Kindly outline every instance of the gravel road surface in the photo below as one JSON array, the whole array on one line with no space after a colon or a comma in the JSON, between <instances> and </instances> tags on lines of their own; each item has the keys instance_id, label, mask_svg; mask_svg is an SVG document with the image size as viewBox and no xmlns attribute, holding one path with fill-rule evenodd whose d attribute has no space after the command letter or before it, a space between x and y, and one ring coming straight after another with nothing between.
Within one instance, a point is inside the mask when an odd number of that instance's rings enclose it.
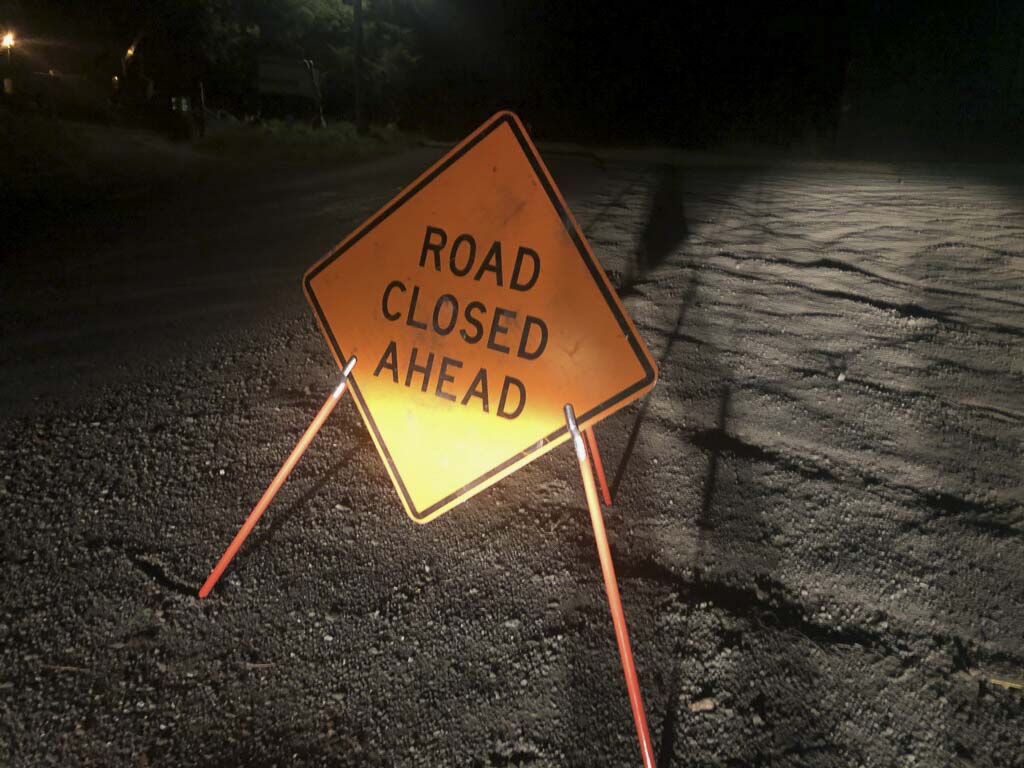
<instances>
[{"instance_id":1,"label":"gravel road surface","mask_svg":"<svg viewBox=\"0 0 1024 768\"><path fill-rule=\"evenodd\" d=\"M300 289L302 271L441 153L426 148L360 168L204 185L155 207L121 208L44 233L5 257L0 282L0 548L0 764L12 766L639 766L639 755L574 455L561 448L425 527L408 520L351 401L342 402L210 599L198 601L196 590L338 377ZM1021 766L1024 754L1024 172L984 167L806 163L653 162L649 156L551 156L550 167L662 369L652 395L608 419L596 431L615 494L606 518L659 766Z\"/></svg>"}]
</instances>

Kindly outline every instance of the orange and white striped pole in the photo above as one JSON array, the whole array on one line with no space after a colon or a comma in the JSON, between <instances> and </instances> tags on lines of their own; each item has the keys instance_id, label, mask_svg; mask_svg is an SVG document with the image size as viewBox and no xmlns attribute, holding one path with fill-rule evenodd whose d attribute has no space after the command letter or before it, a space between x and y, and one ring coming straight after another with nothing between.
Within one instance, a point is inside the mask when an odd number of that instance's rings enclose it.
<instances>
[{"instance_id":1,"label":"orange and white striped pole","mask_svg":"<svg viewBox=\"0 0 1024 768\"><path fill-rule=\"evenodd\" d=\"M593 464L598 488L605 506L611 506L612 502L602 461L596 440L596 435L593 427L582 430Z\"/></svg>"},{"instance_id":2,"label":"orange and white striped pole","mask_svg":"<svg viewBox=\"0 0 1024 768\"><path fill-rule=\"evenodd\" d=\"M347 387L348 377L356 363L356 357L352 356L347 362L342 372L342 381L321 407L319 411L286 460L216 565L199 592L199 598L206 598L216 584L279 490L327 418L331 414Z\"/></svg>"},{"instance_id":3,"label":"orange and white striped pole","mask_svg":"<svg viewBox=\"0 0 1024 768\"><path fill-rule=\"evenodd\" d=\"M622 607L596 486L584 439L578 427L572 405L566 404L564 410L567 424L572 437L579 464L595 537L621 661L626 681L629 700L637 732L644 768L655 768L654 754L643 705L642 698L633 660L626 622Z\"/></svg>"}]
</instances>

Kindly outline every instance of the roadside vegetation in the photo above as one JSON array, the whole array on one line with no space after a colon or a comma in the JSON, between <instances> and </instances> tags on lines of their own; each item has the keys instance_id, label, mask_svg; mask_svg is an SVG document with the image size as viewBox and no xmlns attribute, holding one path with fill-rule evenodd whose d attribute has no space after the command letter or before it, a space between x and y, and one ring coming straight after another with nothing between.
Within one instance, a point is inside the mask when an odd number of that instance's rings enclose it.
<instances>
[{"instance_id":1,"label":"roadside vegetation","mask_svg":"<svg viewBox=\"0 0 1024 768\"><path fill-rule=\"evenodd\" d=\"M376 157L405 149L420 142L419 136L398 130L394 125L372 127L367 135L359 135L354 124L346 121L332 123L320 128L281 121L265 121L258 123L231 121L218 126L195 144L199 152L231 161L243 160L247 163L258 162L269 164L292 163L336 163Z\"/></svg>"}]
</instances>

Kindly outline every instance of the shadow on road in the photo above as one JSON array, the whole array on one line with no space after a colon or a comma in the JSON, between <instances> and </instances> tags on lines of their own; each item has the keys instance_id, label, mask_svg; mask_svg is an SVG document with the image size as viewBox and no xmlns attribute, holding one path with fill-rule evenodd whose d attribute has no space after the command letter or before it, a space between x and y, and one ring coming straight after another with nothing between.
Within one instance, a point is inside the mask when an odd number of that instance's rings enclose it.
<instances>
[{"instance_id":1,"label":"shadow on road","mask_svg":"<svg viewBox=\"0 0 1024 768\"><path fill-rule=\"evenodd\" d=\"M663 768L670 768L675 749L678 714L680 677L678 667L674 666L671 673L669 682L666 688L662 734L657 750L657 765Z\"/></svg>"},{"instance_id":2,"label":"shadow on road","mask_svg":"<svg viewBox=\"0 0 1024 768\"><path fill-rule=\"evenodd\" d=\"M324 472L318 475L318 479L297 499L284 510L274 514L262 533L256 537L252 545L255 548L271 541L275 538L281 528L287 523L295 522L301 515L311 500L320 492L322 488L334 479L344 466L351 464L351 458L356 451L354 449L347 452Z\"/></svg>"},{"instance_id":3,"label":"shadow on road","mask_svg":"<svg viewBox=\"0 0 1024 768\"><path fill-rule=\"evenodd\" d=\"M687 312L692 303L698 289L698 279L695 273L691 273L686 291L681 302L674 326L658 361L659 370L664 369L670 358L674 343L685 336L682 333ZM631 429L626 445L610 488L613 503L616 498L631 457L634 451L644 420L647 416L651 401L651 397L646 397Z\"/></svg>"},{"instance_id":4,"label":"shadow on road","mask_svg":"<svg viewBox=\"0 0 1024 768\"><path fill-rule=\"evenodd\" d=\"M702 497L701 509L697 519L698 529L706 530L712 526L712 506L717 483L719 463L722 453L729 445L730 441L726 431L731 393L727 383L721 390L717 423L714 429L697 433L692 439L693 444L704 449L709 455L708 464ZM703 542L703 535L699 540Z\"/></svg>"},{"instance_id":5,"label":"shadow on road","mask_svg":"<svg viewBox=\"0 0 1024 768\"><path fill-rule=\"evenodd\" d=\"M677 249L688 234L688 228L683 197L682 171L678 166L663 162L657 167L653 192L647 217L647 221L628 274L624 278L620 294L627 295L633 291L637 282L643 279Z\"/></svg>"},{"instance_id":6,"label":"shadow on road","mask_svg":"<svg viewBox=\"0 0 1024 768\"><path fill-rule=\"evenodd\" d=\"M724 764L749 765L791 761L836 766L837 716L826 712L819 689L824 674L815 651L836 639L807 625L802 610L780 578L780 553L772 542L774 507L784 502L775 486L762 480L774 457L744 437L748 423L757 421L729 363L747 344L734 320L753 310L750 297L728 277L681 252L680 246L692 232L683 224L667 231L661 225L683 190L677 174L661 173L629 285L631 290L653 300L654 269L663 264L677 264L689 274L680 281L674 324L657 329L664 340L658 359L665 378L657 397L648 397L635 415L612 485L616 503L664 498L663 477L672 477L686 503L657 513L658 529L617 547L621 587L638 578L635 594L654 592L656 630L638 656L649 663L646 679L659 768L712 762L712 754L692 745L715 744L724 717L748 736L713 757ZM713 221L720 207L733 209L735 194L750 174L736 173L693 174L687 200L700 211L695 221ZM715 253L715 228L702 233L702 250ZM657 420L650 447L639 436L642 425ZM662 552L662 542L673 541L678 557ZM650 450L658 450L659 468L650 465ZM631 464L645 471L625 474ZM660 424L664 419L674 423L670 431Z\"/></svg>"},{"instance_id":7,"label":"shadow on road","mask_svg":"<svg viewBox=\"0 0 1024 768\"><path fill-rule=\"evenodd\" d=\"M262 548L276 537L281 528L287 523L296 523L311 500L315 498L322 488L334 479L343 468L350 463L355 449L347 452L324 472L319 474L315 482L284 510L273 512L273 503L269 511L269 521L261 528L257 528L215 586L212 592L218 592L227 581L227 577L237 565L240 559Z\"/></svg>"},{"instance_id":8,"label":"shadow on road","mask_svg":"<svg viewBox=\"0 0 1024 768\"><path fill-rule=\"evenodd\" d=\"M653 279L651 273L664 264L674 255L680 266L690 267L674 323L658 358L658 369L664 372L670 365L678 341L701 344L693 336L684 332L700 286L700 279L694 263L687 264L683 246L693 232L692 222L705 221L723 207L733 205L734 192L744 186L750 176L761 171L756 167L741 167L725 169L684 169L676 165L664 163L657 166L647 216L639 242L619 292L623 298L640 292L640 283ZM610 489L614 501L619 490L652 400L649 395L644 401L631 429Z\"/></svg>"}]
</instances>

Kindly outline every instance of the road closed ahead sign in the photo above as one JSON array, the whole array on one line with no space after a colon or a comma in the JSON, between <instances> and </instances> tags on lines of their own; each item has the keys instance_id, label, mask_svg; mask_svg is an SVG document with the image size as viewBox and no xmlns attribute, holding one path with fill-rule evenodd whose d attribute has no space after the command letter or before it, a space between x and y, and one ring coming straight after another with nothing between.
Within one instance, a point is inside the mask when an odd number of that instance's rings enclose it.
<instances>
[{"instance_id":1,"label":"road closed ahead sign","mask_svg":"<svg viewBox=\"0 0 1024 768\"><path fill-rule=\"evenodd\" d=\"M432 519L568 439L562 406L571 402L582 427L596 422L648 391L656 381L656 367L517 117L508 112L495 115L323 258L305 276L305 291L340 367L353 354L359 361L350 379L352 393L409 515L419 523Z\"/></svg>"}]
</instances>

